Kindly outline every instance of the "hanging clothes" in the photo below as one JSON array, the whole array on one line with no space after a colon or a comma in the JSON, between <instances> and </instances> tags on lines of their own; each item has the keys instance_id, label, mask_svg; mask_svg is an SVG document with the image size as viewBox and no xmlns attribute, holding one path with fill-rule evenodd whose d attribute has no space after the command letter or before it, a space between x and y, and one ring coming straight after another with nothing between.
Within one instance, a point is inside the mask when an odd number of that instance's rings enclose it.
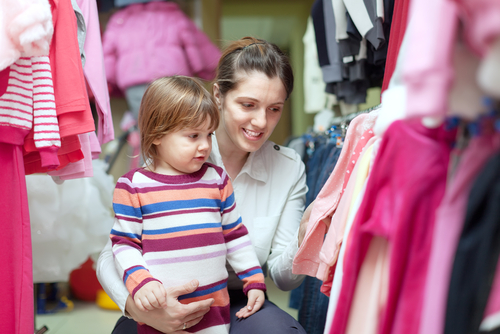
<instances>
[{"instance_id":1,"label":"hanging clothes","mask_svg":"<svg viewBox=\"0 0 500 334\"><path fill-rule=\"evenodd\" d=\"M452 268L452 262L463 226L468 197L474 180L489 158L500 149L500 135L496 135L473 138L463 154L461 154L459 165L442 202L436 213L436 221L433 233L433 241L424 298L420 328L420 334L434 334L443 333L445 320L446 301Z\"/></svg>"},{"instance_id":2,"label":"hanging clothes","mask_svg":"<svg viewBox=\"0 0 500 334\"><path fill-rule=\"evenodd\" d=\"M398 58L401 45L406 32L410 0L399 0L394 2L394 12L390 30L390 38L388 44L388 48L382 87L382 93L387 89L395 69Z\"/></svg>"},{"instance_id":3,"label":"hanging clothes","mask_svg":"<svg viewBox=\"0 0 500 334\"><path fill-rule=\"evenodd\" d=\"M467 211L463 228L457 247L449 285L444 332L446 334L454 334L478 332L488 301L500 253L500 245L498 241L500 234L500 208L498 204L499 199L500 167L500 155L496 154L486 164L472 186L468 200Z\"/></svg>"},{"instance_id":4,"label":"hanging clothes","mask_svg":"<svg viewBox=\"0 0 500 334\"><path fill-rule=\"evenodd\" d=\"M362 114L353 119L349 125L340 155L333 171L323 187L316 197L304 240L294 259L293 270L294 274L304 274L315 277L317 273L319 265L319 254L323 241L324 236L331 222L331 218L339 203L344 186L343 182L346 175L346 171L350 168L351 157L357 143L366 131L372 128L377 117L377 110L373 110L370 114Z\"/></svg>"},{"instance_id":5,"label":"hanging clothes","mask_svg":"<svg viewBox=\"0 0 500 334\"><path fill-rule=\"evenodd\" d=\"M447 133L443 128L427 129L417 122L405 122L399 121L392 124L384 135L367 186L364 198L353 225L349 239L350 245L344 263L344 274L336 311L330 333L344 333L346 328L358 275L373 236L379 236L388 240L391 246L390 265L390 280L388 290L387 306L380 321L379 333L418 333L418 326L420 298L425 280L426 269L430 248L430 231L434 221L426 214L434 211L443 197L450 150L450 144L453 139L453 132ZM412 261L407 261L411 255Z\"/></svg>"},{"instance_id":6,"label":"hanging clothes","mask_svg":"<svg viewBox=\"0 0 500 334\"><path fill-rule=\"evenodd\" d=\"M58 170L73 162L81 160L85 157L81 150L81 144L78 137L79 134L91 132L95 130L93 117L90 109L77 38L77 23L73 8L69 1L60 1L50 0L54 29L54 33L51 43L49 56L54 86L54 93L61 140L61 148L58 153L59 165ZM45 173L50 170L40 165L40 157L33 144L32 134L29 134L25 141L24 150L25 170L26 174Z\"/></svg>"},{"instance_id":7,"label":"hanging clothes","mask_svg":"<svg viewBox=\"0 0 500 334\"><path fill-rule=\"evenodd\" d=\"M0 286L0 332L18 334L34 334L34 314L33 291L32 260L31 232L22 149L22 143L15 144L7 143L0 140L0 163L2 170L0 181L3 187L9 191L2 192L2 197L0 201L0 210L2 217L2 230L7 233L8 237L0 243L0 258L3 264L3 270L6 274ZM2 126L1 134L5 126Z\"/></svg>"}]
</instances>

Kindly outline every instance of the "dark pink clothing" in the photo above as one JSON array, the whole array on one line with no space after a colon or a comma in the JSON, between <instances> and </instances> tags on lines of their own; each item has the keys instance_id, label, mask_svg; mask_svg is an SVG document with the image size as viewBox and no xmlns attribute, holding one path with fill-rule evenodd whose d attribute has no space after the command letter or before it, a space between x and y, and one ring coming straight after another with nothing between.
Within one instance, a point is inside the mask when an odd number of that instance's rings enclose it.
<instances>
[{"instance_id":1,"label":"dark pink clothing","mask_svg":"<svg viewBox=\"0 0 500 334\"><path fill-rule=\"evenodd\" d=\"M420 329L420 334L438 334L443 333L444 329L446 305L454 257L464 223L468 199L471 187L477 175L482 169L488 159L500 149L500 133L493 136L485 136L472 139L462 156L455 175L452 180L440 207L436 214L436 221L433 233L433 241L426 286L425 287L424 299ZM490 306L489 314L500 311L498 304L497 307Z\"/></svg>"},{"instance_id":2,"label":"dark pink clothing","mask_svg":"<svg viewBox=\"0 0 500 334\"><path fill-rule=\"evenodd\" d=\"M30 221L23 159L22 146L9 144L1 142L0 147L0 165L2 169L0 176L0 183L4 190L0 199L0 218L2 229L7 235L0 244L0 260L2 264L3 277L0 286L0 333L25 334L34 334L34 326L33 284L32 267L32 254Z\"/></svg>"},{"instance_id":3,"label":"dark pink clothing","mask_svg":"<svg viewBox=\"0 0 500 334\"><path fill-rule=\"evenodd\" d=\"M387 306L381 316L378 332L383 334L396 333L413 334L418 332L422 298L431 244L435 210L439 205L444 194L451 144L454 134L441 128L433 129L425 128L418 119L413 121L396 121L389 127L384 135L367 184L365 194L352 228L344 260L344 272L341 290L336 311L330 333L344 333L348 319L358 275L373 236L379 236L388 240L390 249L390 267Z\"/></svg>"}]
</instances>

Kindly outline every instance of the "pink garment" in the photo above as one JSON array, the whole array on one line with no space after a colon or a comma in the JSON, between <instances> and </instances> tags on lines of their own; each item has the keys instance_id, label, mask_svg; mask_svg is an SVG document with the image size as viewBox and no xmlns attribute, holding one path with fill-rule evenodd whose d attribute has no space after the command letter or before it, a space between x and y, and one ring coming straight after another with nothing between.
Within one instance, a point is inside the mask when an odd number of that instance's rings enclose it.
<instances>
[{"instance_id":1,"label":"pink garment","mask_svg":"<svg viewBox=\"0 0 500 334\"><path fill-rule=\"evenodd\" d=\"M11 65L21 57L46 56L49 52L50 41L54 30L52 22L52 18L50 6L47 0L0 0L0 71Z\"/></svg>"},{"instance_id":2,"label":"pink garment","mask_svg":"<svg viewBox=\"0 0 500 334\"><path fill-rule=\"evenodd\" d=\"M385 308L387 300L387 292L389 284L389 264L390 254L387 240L380 237L374 236L367 252L365 260L361 266L350 312L346 332L348 334L376 334L379 326L380 316Z\"/></svg>"},{"instance_id":3,"label":"pink garment","mask_svg":"<svg viewBox=\"0 0 500 334\"><path fill-rule=\"evenodd\" d=\"M358 160L361 155L362 150L367 146L367 144L370 140L370 139L374 137L374 133L372 129L370 128L363 133L356 146L356 147L352 153L350 162L349 162L344 179L342 193L344 192L348 182L351 176L351 173Z\"/></svg>"},{"instance_id":4,"label":"pink garment","mask_svg":"<svg viewBox=\"0 0 500 334\"><path fill-rule=\"evenodd\" d=\"M419 333L424 334L439 334L444 332L446 305L454 257L464 222L469 194L474 180L489 158L495 154L500 148L500 134L473 138L461 158L457 171L448 188L441 204L436 213L436 220L433 235L433 241L424 295L424 300ZM488 305L486 315L500 311L499 303L494 302L495 307Z\"/></svg>"},{"instance_id":5,"label":"pink garment","mask_svg":"<svg viewBox=\"0 0 500 334\"><path fill-rule=\"evenodd\" d=\"M409 32L408 48L403 66L403 77L407 88L406 113L408 118L428 116L444 116L448 109L448 98L453 80L452 54L458 23L458 9L456 4L450 0L420 0L411 2L409 15L409 19L414 26Z\"/></svg>"},{"instance_id":6,"label":"pink garment","mask_svg":"<svg viewBox=\"0 0 500 334\"><path fill-rule=\"evenodd\" d=\"M29 137L33 138L33 149L39 153L42 166L49 169L55 169L59 164L57 153L61 145L60 135L53 90L50 64L47 57L20 57L10 68L7 91L0 98L0 141L16 145L23 145Z\"/></svg>"},{"instance_id":7,"label":"pink garment","mask_svg":"<svg viewBox=\"0 0 500 334\"><path fill-rule=\"evenodd\" d=\"M94 97L98 116L99 116L97 133L100 144L106 143L114 139L114 131L105 69L104 66L103 52L98 13L97 8L97 4L95 0L77 0L77 3L84 17L86 28L86 34L84 48L87 61L83 69L86 80Z\"/></svg>"},{"instance_id":8,"label":"pink garment","mask_svg":"<svg viewBox=\"0 0 500 334\"><path fill-rule=\"evenodd\" d=\"M343 188L343 184L347 170L352 168L352 156L358 142L365 132L373 127L378 114L378 110L374 110L369 114L361 114L352 120L347 131L342 150L338 160L333 171L314 201L314 205L311 214L304 239L293 261L293 274L303 274L315 277L317 273L320 261L319 254L325 234L331 223L331 218L337 207L340 200Z\"/></svg>"},{"instance_id":9,"label":"pink garment","mask_svg":"<svg viewBox=\"0 0 500 334\"><path fill-rule=\"evenodd\" d=\"M91 150L92 158L93 159L99 159L99 158L101 151L101 147L96 135L95 132L91 132L89 137Z\"/></svg>"},{"instance_id":10,"label":"pink garment","mask_svg":"<svg viewBox=\"0 0 500 334\"><path fill-rule=\"evenodd\" d=\"M84 156L83 159L75 162L71 162L66 166L60 170L52 171L46 173L51 176L58 176L60 180L67 180L86 177L93 177L92 160L92 155L90 145L89 134L82 134L77 136L81 144L81 150Z\"/></svg>"},{"instance_id":11,"label":"pink garment","mask_svg":"<svg viewBox=\"0 0 500 334\"><path fill-rule=\"evenodd\" d=\"M8 67L5 69L0 71L0 96L2 96L6 91L8 86L8 82L10 73L10 67Z\"/></svg>"},{"instance_id":12,"label":"pink garment","mask_svg":"<svg viewBox=\"0 0 500 334\"><path fill-rule=\"evenodd\" d=\"M219 50L209 39L181 10L175 2L151 2L142 4L133 4L118 11L110 19L103 37L103 45L106 74L109 83L117 85L122 91L131 86L148 83L162 76L175 75L197 76L203 79L212 80L221 54Z\"/></svg>"},{"instance_id":13,"label":"pink garment","mask_svg":"<svg viewBox=\"0 0 500 334\"><path fill-rule=\"evenodd\" d=\"M500 3L495 0L451 0L458 3L462 13L465 13L464 25L464 34L469 45L478 55L483 56L486 54L490 47L492 42L500 35Z\"/></svg>"},{"instance_id":14,"label":"pink garment","mask_svg":"<svg viewBox=\"0 0 500 334\"><path fill-rule=\"evenodd\" d=\"M384 334L395 333L413 334L418 332L423 293L432 239L433 215L444 194L451 143L455 135L453 131L446 132L443 128L429 129L421 125L419 120L412 121L396 121L389 127L384 135L371 171L363 200L352 227L345 255L342 287L330 333L345 333L359 272L373 237L378 236L388 240L390 249L390 267L387 306L381 317L378 333Z\"/></svg>"},{"instance_id":15,"label":"pink garment","mask_svg":"<svg viewBox=\"0 0 500 334\"><path fill-rule=\"evenodd\" d=\"M355 188L359 166L358 159L365 152L365 148L369 147L375 140L372 130L367 130L360 139L352 155L352 158L349 164L355 167L353 168L349 166L351 172L345 175L354 175L351 179L346 178L346 184L337 209L332 217L330 225L319 254L320 262L316 276L319 280L326 281L329 279L330 269L337 261L338 256L341 244L343 241L344 233L353 197L353 193Z\"/></svg>"},{"instance_id":16,"label":"pink garment","mask_svg":"<svg viewBox=\"0 0 500 334\"><path fill-rule=\"evenodd\" d=\"M0 333L25 334L34 334L33 276L32 271L32 258L31 235L29 212L23 159L22 146L0 142L0 166L2 166L2 173L0 173L0 182L4 190L0 200L0 214L2 225L2 229L6 236L0 244L0 257L3 268L2 284L0 284Z\"/></svg>"}]
</instances>

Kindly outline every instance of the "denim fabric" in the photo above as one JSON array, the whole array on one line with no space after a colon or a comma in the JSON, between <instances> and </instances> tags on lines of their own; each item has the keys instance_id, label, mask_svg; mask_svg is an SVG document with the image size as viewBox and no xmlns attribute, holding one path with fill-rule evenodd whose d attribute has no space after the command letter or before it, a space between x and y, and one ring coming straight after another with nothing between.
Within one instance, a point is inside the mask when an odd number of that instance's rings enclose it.
<instances>
[{"instance_id":1,"label":"denim fabric","mask_svg":"<svg viewBox=\"0 0 500 334\"><path fill-rule=\"evenodd\" d=\"M320 175L322 163L328 154L326 150L327 146L325 143L325 139L321 137L315 138L315 150L312 156L308 160L306 166L306 181L308 188L308 192L306 195L306 208L316 197L318 190L316 192L316 187L317 181Z\"/></svg>"},{"instance_id":2,"label":"denim fabric","mask_svg":"<svg viewBox=\"0 0 500 334\"><path fill-rule=\"evenodd\" d=\"M327 296L320 292L320 288L322 284L322 281L314 277L307 276L303 283L303 297L301 305L299 309L298 318L299 322L308 334L323 334L326 322L329 299Z\"/></svg>"},{"instance_id":3,"label":"denim fabric","mask_svg":"<svg viewBox=\"0 0 500 334\"><path fill-rule=\"evenodd\" d=\"M333 171L340 155L341 149L336 147L336 143L328 143L327 145L325 158L321 165L321 169L316 183L315 190L316 193L314 197L315 199L323 187Z\"/></svg>"},{"instance_id":4,"label":"denim fabric","mask_svg":"<svg viewBox=\"0 0 500 334\"><path fill-rule=\"evenodd\" d=\"M291 291L289 303L289 307L299 310L299 322L309 334L316 333L323 333L328 305L329 298L320 292L321 281L312 277L306 277L302 284L297 288ZM308 163L307 178L309 189L306 199L307 205L311 203L316 197L334 169L340 155L341 148L337 148L335 143L328 143L321 146L323 150L314 152L315 154ZM306 318L311 317L311 322Z\"/></svg>"}]
</instances>

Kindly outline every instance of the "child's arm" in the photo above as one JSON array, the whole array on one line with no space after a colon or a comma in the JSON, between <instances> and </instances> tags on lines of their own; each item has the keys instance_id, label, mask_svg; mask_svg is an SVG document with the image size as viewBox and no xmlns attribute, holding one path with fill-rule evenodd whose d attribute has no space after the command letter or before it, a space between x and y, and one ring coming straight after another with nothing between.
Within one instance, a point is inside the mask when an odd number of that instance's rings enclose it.
<instances>
[{"instance_id":1,"label":"child's arm","mask_svg":"<svg viewBox=\"0 0 500 334\"><path fill-rule=\"evenodd\" d=\"M156 281L150 281L142 286L139 290L137 290L133 298L135 303L139 309L143 311L152 310L155 308L159 308L166 307L166 291L164 287L160 282Z\"/></svg>"},{"instance_id":2,"label":"child's arm","mask_svg":"<svg viewBox=\"0 0 500 334\"><path fill-rule=\"evenodd\" d=\"M113 208L115 212L115 220L110 236L112 243L112 249L116 267L127 289L133 298L140 310L151 309L152 305L160 305L165 302L161 297L162 293L160 289L157 285L161 285L161 282L151 276L142 255L142 213L139 198L131 181L132 175L123 176L119 179L115 188L113 199ZM155 290L160 298L150 303L152 284L147 284L151 282L156 282L155 286L158 288ZM142 292L139 299L135 298L136 293L147 285L150 287Z\"/></svg>"},{"instance_id":3,"label":"child's arm","mask_svg":"<svg viewBox=\"0 0 500 334\"><path fill-rule=\"evenodd\" d=\"M239 311L243 317L247 317L257 311L262 305L264 301L264 292L266 289L263 272L252 245L246 228L242 223L241 218L237 212L232 186L230 181L225 173L226 178L221 189L222 206L221 210L222 224L223 231L227 249L227 259L239 278L244 282L244 292L249 298L246 312Z\"/></svg>"},{"instance_id":4,"label":"child's arm","mask_svg":"<svg viewBox=\"0 0 500 334\"><path fill-rule=\"evenodd\" d=\"M261 308L265 301L265 298L264 291L257 289L252 289L247 292L248 301L246 307L240 309L235 315L239 318L246 318L258 311Z\"/></svg>"}]
</instances>

